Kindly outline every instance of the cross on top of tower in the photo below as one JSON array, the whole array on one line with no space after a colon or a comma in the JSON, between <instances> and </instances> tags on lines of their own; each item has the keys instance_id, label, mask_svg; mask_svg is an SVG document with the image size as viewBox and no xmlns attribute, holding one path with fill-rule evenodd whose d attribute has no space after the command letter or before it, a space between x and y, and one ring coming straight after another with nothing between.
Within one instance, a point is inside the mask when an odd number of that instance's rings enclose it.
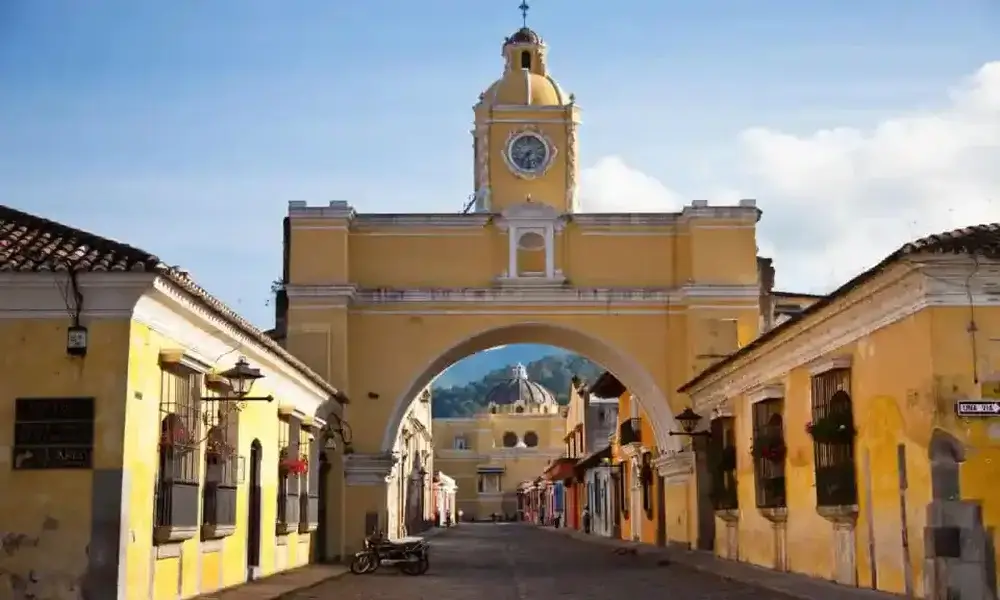
<instances>
[{"instance_id":1,"label":"cross on top of tower","mask_svg":"<svg viewBox=\"0 0 1000 600\"><path fill-rule=\"evenodd\" d=\"M523 27L527 27L527 15L530 9L530 5L527 2L527 0L522 0L521 4L518 7L522 14L522 21Z\"/></svg>"}]
</instances>

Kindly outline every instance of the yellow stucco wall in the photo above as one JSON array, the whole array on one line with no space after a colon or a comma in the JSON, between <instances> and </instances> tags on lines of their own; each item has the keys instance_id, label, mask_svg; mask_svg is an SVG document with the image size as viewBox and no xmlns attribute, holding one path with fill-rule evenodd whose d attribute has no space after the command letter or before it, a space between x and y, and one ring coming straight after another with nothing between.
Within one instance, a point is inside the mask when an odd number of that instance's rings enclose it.
<instances>
[{"instance_id":1,"label":"yellow stucco wall","mask_svg":"<svg viewBox=\"0 0 1000 600\"><path fill-rule=\"evenodd\" d=\"M453 418L432 420L435 439L435 463L439 469L455 479L457 485L456 502L466 518L487 518L494 512L501 513L510 508L503 505L503 494L515 494L520 483L539 477L550 461L562 452L565 421L560 412L549 414L485 414L465 419ZM501 495L478 493L478 469L482 466L503 468ZM514 432L521 440L528 431L537 433L540 444L535 448L503 448L503 437L506 432ZM460 436L468 440L468 450L455 450L454 439Z\"/></svg>"},{"instance_id":2,"label":"yellow stucco wall","mask_svg":"<svg viewBox=\"0 0 1000 600\"><path fill-rule=\"evenodd\" d=\"M168 598L187 597L240 583L246 579L247 522L249 495L248 489L250 445L257 438L263 449L261 473L261 570L264 575L306 564L311 552L311 534L292 533L283 537L284 544L279 546L275 528L277 509L278 432L280 396L273 402L252 402L240 413L237 454L245 458L246 474L238 488L236 530L234 534L212 544L202 542L198 536L180 543L180 555L175 557L157 558L157 548L152 544L154 489L157 466L157 445L160 418L159 401L161 382L159 355L162 350L178 350L177 343L141 324L132 324L128 360L127 418L124 463L131 476L131 488L128 500L132 533L126 559L128 588L135 598ZM266 395L272 393L265 378L254 385L254 394ZM203 467L199 476L205 478Z\"/></svg>"},{"instance_id":3,"label":"yellow stucco wall","mask_svg":"<svg viewBox=\"0 0 1000 600\"><path fill-rule=\"evenodd\" d=\"M14 597L13 578L28 579L30 570L37 582L29 585L29 591L47 598L75 598L88 562L87 553L91 535L92 470L58 470L12 471L13 428L15 399L19 397L93 397L95 401L95 443L93 453L93 469L120 469L126 388L124 379L115 375L126 368L129 330L127 319L95 319L88 322L90 349L84 361L66 355L66 328L70 323L59 319L0 320L0 416L5 427L0 428L0 444L5 450L0 456L0 513L0 531L5 551L0 557L0 587L0 597Z\"/></svg>"},{"instance_id":4,"label":"yellow stucco wall","mask_svg":"<svg viewBox=\"0 0 1000 600\"><path fill-rule=\"evenodd\" d=\"M1000 428L988 418L960 419L953 413L956 401L991 396L1000 377L1000 350L992 340L1000 337L1000 307L983 306L975 309L976 335L969 336L970 311L967 307L928 307L832 351L825 356L850 358L853 415L858 432L855 443L858 496L855 548L858 586L871 587L873 561L879 589L897 593L905 591L904 563L909 562L916 594L923 594L923 533L926 505L932 500L928 446L934 429L941 429L957 437L967 448L967 461L961 466L962 497L982 502L986 526L996 529L1000 520L1000 490L992 483L1000 472ZM771 382L784 388L784 430L786 447L787 519L787 553L789 570L829 579L835 578L834 525L816 512L813 442L804 428L811 419L810 366L803 363ZM772 525L755 507L753 470L749 447L752 431L750 402L744 394L727 399L736 421L739 516L739 559L766 567L776 564ZM897 445L905 446L908 487L905 497L909 555L904 557L897 454ZM747 357L722 376L731 382L754 360ZM796 334L805 338L825 329L819 325ZM858 295L880 294L875 283ZM851 300L835 303L831 314ZM723 553L722 537L718 536L717 552ZM717 533L725 529L721 519L717 521ZM777 349L784 336L772 342Z\"/></svg>"}]
</instances>

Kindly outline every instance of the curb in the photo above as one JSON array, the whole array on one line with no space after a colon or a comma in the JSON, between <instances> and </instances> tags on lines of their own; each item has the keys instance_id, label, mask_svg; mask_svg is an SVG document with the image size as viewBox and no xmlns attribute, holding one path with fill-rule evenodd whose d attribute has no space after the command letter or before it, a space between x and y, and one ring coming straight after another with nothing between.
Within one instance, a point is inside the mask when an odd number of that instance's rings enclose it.
<instances>
[{"instance_id":1,"label":"curb","mask_svg":"<svg viewBox=\"0 0 1000 600\"><path fill-rule=\"evenodd\" d=\"M331 581L337 580L350 573L350 569L348 567L344 567L344 571L330 576L304 586L281 592L274 596L261 598L258 600L280 600L291 597L291 596L317 587Z\"/></svg>"}]
</instances>

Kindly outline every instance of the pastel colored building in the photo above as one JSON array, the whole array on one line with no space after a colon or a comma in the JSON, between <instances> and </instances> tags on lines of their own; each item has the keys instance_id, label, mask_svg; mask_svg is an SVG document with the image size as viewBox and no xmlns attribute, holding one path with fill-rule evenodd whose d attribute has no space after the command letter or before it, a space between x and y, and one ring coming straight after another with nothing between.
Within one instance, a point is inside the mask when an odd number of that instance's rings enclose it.
<instances>
[{"instance_id":1,"label":"pastel colored building","mask_svg":"<svg viewBox=\"0 0 1000 600\"><path fill-rule=\"evenodd\" d=\"M339 545L335 494L340 488L330 476L342 441L341 392L199 286L185 272L140 249L0 205L0 423L0 447L5 448L0 475L0 520L5 552L0 597L70 598L118 590L118 597L152 599L187 598L334 556Z\"/></svg>"}]
</instances>

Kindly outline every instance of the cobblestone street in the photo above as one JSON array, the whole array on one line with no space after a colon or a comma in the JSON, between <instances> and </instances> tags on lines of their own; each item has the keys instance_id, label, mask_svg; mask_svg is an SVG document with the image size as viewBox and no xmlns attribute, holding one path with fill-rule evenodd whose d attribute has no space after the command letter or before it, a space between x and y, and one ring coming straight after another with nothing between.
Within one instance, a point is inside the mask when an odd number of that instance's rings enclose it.
<instances>
[{"instance_id":1,"label":"cobblestone street","mask_svg":"<svg viewBox=\"0 0 1000 600\"><path fill-rule=\"evenodd\" d=\"M650 594L687 600L718 599L788 600L789 597L676 565L661 566L650 556L616 555L610 547L590 543L516 524L466 524L432 538L431 569L426 575L416 577L404 575L388 568L371 575L347 575L288 597L298 600L314 599L361 600L450 600L546 600L554 598L596 600L651 597Z\"/></svg>"}]
</instances>

